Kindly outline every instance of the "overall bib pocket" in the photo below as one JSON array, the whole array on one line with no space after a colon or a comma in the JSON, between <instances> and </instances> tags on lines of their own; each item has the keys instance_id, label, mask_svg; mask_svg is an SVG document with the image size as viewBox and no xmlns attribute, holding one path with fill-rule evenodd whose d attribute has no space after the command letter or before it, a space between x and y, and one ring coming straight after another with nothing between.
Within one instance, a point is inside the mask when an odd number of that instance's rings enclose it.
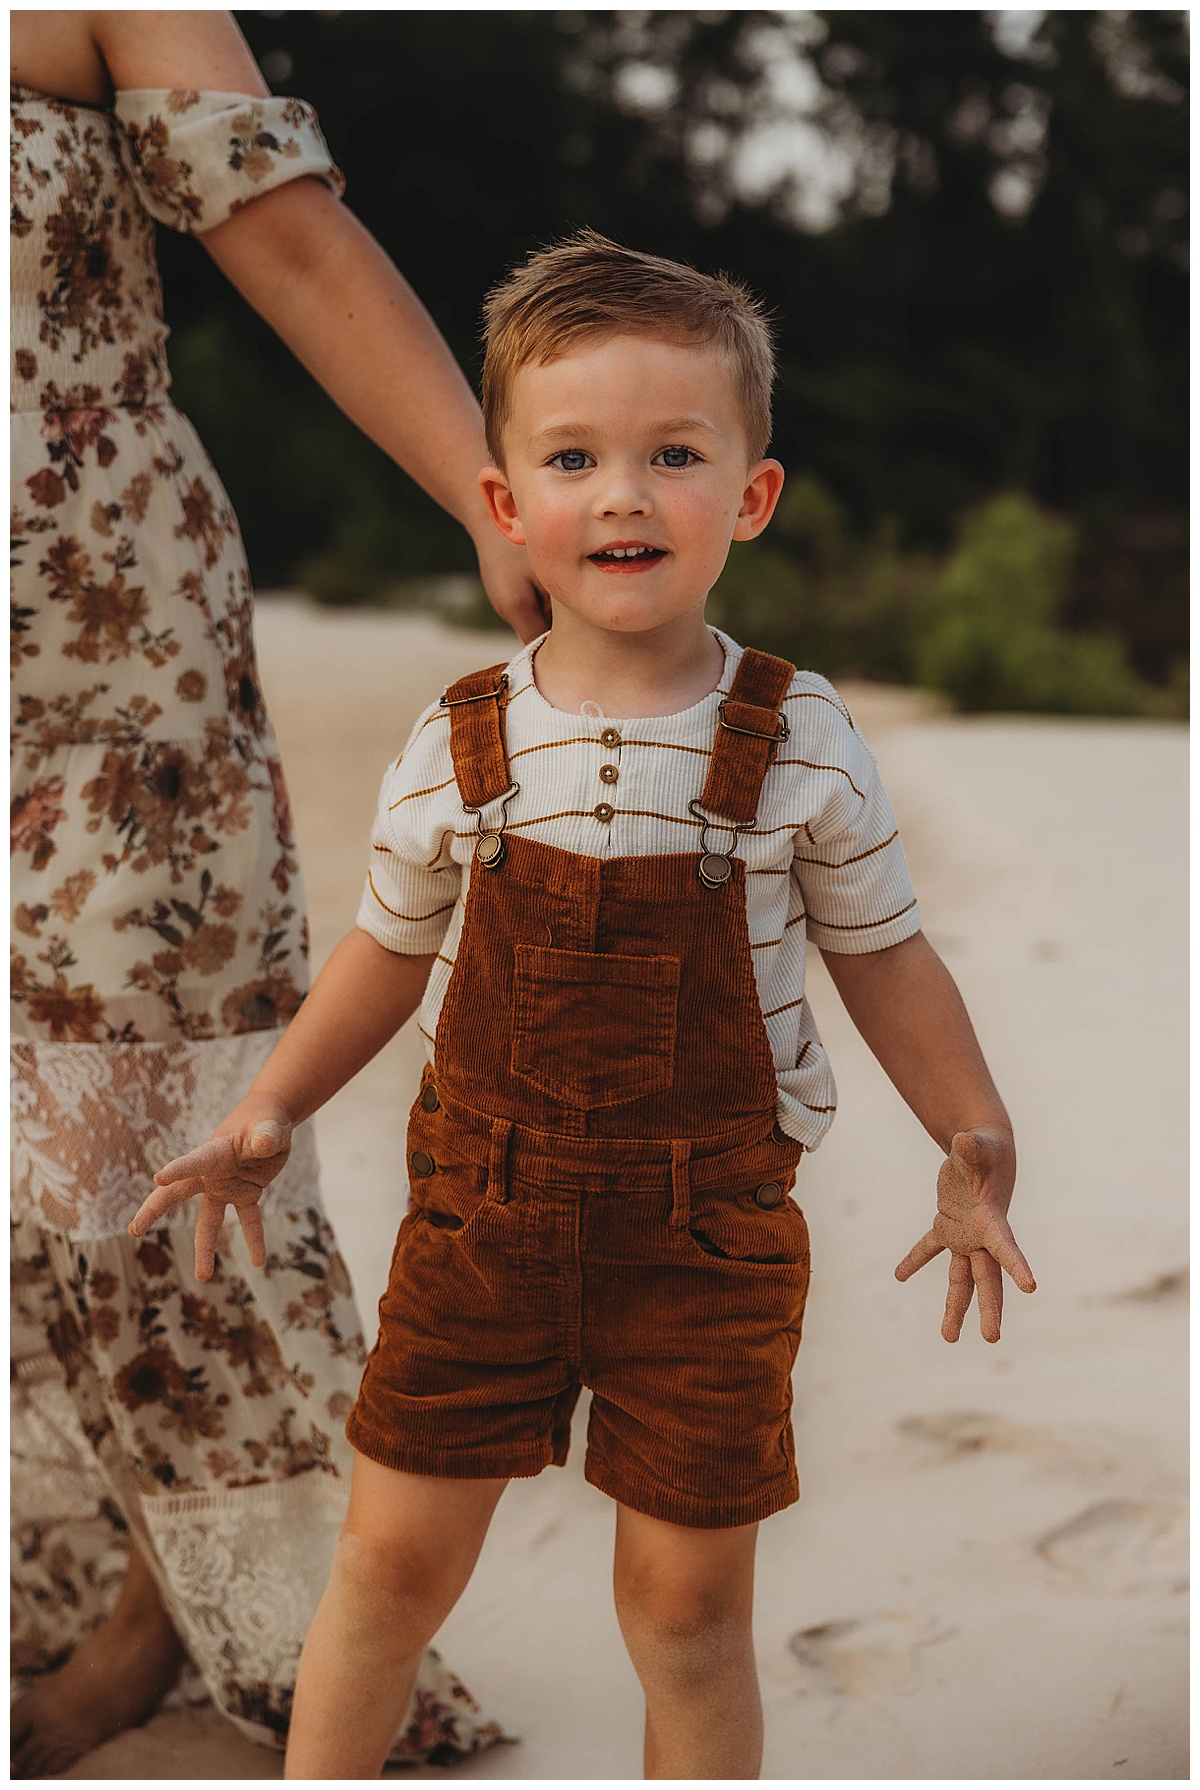
<instances>
[{"instance_id":1,"label":"overall bib pocket","mask_svg":"<svg viewBox=\"0 0 1200 1790\"><path fill-rule=\"evenodd\" d=\"M585 1109L623 1104L669 1088L673 1081L680 964L678 958L605 955L520 944L516 947L511 1065L513 1074L566 1105Z\"/></svg>"}]
</instances>

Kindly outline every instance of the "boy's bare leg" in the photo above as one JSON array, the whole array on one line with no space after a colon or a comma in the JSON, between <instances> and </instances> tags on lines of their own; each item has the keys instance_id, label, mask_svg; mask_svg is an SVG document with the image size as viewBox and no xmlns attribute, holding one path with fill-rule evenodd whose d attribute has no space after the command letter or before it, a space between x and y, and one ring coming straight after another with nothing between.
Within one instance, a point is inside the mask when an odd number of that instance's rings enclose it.
<instances>
[{"instance_id":1,"label":"boy's bare leg","mask_svg":"<svg viewBox=\"0 0 1200 1790\"><path fill-rule=\"evenodd\" d=\"M438 1479L395 1471L356 1454L348 1513L336 1551L330 1577L301 1656L284 1772L288 1779L377 1778L404 1717L423 1651L465 1588L506 1480Z\"/></svg>"},{"instance_id":2,"label":"boy's bare leg","mask_svg":"<svg viewBox=\"0 0 1200 1790\"><path fill-rule=\"evenodd\" d=\"M757 1778L761 1764L762 1714L752 1637L753 1578L757 1525L711 1530L678 1527L618 1505L614 1577L617 1617L646 1698L645 1778Z\"/></svg>"},{"instance_id":3,"label":"boy's bare leg","mask_svg":"<svg viewBox=\"0 0 1200 1790\"><path fill-rule=\"evenodd\" d=\"M41 1680L16 1703L11 1714L10 1740L13 1778L33 1778L58 1773L117 1733L149 1719L176 1681L185 1655L146 1560L136 1544L131 1542L125 1582L114 1610L57 1671Z\"/></svg>"}]
</instances>

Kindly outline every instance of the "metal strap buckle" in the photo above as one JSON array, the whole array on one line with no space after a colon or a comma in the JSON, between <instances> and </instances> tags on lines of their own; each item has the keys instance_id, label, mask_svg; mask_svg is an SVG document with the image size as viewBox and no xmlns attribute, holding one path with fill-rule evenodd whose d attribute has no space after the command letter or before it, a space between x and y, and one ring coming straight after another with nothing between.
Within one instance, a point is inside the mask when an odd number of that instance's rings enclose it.
<instances>
[{"instance_id":1,"label":"metal strap buckle","mask_svg":"<svg viewBox=\"0 0 1200 1790\"><path fill-rule=\"evenodd\" d=\"M782 743L790 740L790 725L786 716L781 712L777 713L776 718L779 724L778 731L773 734L760 732L756 730L742 728L729 723L725 718L724 712L729 698L725 698L720 702L718 710L719 725L730 732L774 743Z\"/></svg>"},{"instance_id":2,"label":"metal strap buckle","mask_svg":"<svg viewBox=\"0 0 1200 1790\"><path fill-rule=\"evenodd\" d=\"M489 700L497 698L507 689L509 681L507 673L501 675L499 683L493 690L482 692L476 695L450 699L447 693L443 693L439 700L441 706L447 707L464 705L484 700Z\"/></svg>"}]
</instances>

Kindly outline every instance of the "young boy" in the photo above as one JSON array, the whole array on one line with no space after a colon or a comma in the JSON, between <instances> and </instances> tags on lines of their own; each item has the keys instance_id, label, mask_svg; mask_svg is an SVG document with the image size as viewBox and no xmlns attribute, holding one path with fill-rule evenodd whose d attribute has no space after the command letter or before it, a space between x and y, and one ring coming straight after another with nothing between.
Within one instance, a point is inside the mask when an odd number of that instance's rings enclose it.
<instances>
[{"instance_id":1,"label":"young boy","mask_svg":"<svg viewBox=\"0 0 1200 1790\"><path fill-rule=\"evenodd\" d=\"M856 1025L915 1114L945 1151L934 1226L896 1270L903 1280L945 1248L952 1252L943 1336L956 1340L975 1289L984 1337L999 1339L1002 1266L1025 1291L1035 1284L1005 1220L1016 1168L1011 1131L954 983L924 939L892 813L869 752L830 684L709 630L703 608L731 545L766 528L784 481L768 443L772 355L763 313L742 287L583 233L529 259L489 299L483 399L493 463L480 478L497 529L527 550L553 606L553 629L509 662L459 681L420 718L402 758L384 778L359 924L340 945L248 1095L207 1144L167 1167L130 1229L140 1235L173 1204L198 1192L197 1274L210 1276L226 1204L235 1205L255 1263L264 1257L256 1201L287 1155L291 1131L355 1074L417 1009L430 1056L408 1129L412 1208L401 1225L376 1342L347 1431L358 1453L349 1516L301 1664L287 1762L288 1777L376 1776L404 1713L419 1656L463 1590L506 1481L564 1462L579 1388L592 1390L585 1472L616 1504L615 1592L619 1622L646 1695L646 1777L755 1777L762 1723L750 1632L756 1523L797 1499L789 1391L809 1274L806 1223L787 1191L834 1114L834 1084L804 992L805 938L818 944Z\"/></svg>"}]
</instances>

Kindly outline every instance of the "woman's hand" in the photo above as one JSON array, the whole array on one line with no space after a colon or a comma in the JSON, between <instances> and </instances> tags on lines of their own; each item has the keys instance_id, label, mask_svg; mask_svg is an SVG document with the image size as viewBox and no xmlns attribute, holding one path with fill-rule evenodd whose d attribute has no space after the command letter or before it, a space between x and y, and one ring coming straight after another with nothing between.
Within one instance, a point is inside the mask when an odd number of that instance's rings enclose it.
<instances>
[{"instance_id":1,"label":"woman's hand","mask_svg":"<svg viewBox=\"0 0 1200 1790\"><path fill-rule=\"evenodd\" d=\"M895 1269L896 1278L903 1283L944 1250L951 1251L947 1300L941 1333L947 1342L957 1342L974 1293L978 1295L981 1334L988 1343L1000 1340L1004 1268L1023 1292L1032 1293L1037 1285L1006 1218L1015 1180L1015 1155L1011 1133L988 1127L956 1133L938 1175L938 1214L933 1226Z\"/></svg>"},{"instance_id":2,"label":"woman's hand","mask_svg":"<svg viewBox=\"0 0 1200 1790\"><path fill-rule=\"evenodd\" d=\"M228 1204L236 1209L253 1265L260 1268L266 1260L262 1218L258 1204L264 1188L279 1174L290 1154L293 1122L281 1102L261 1096L247 1098L217 1128L210 1140L168 1164L155 1174L156 1190L148 1196L127 1228L132 1237L142 1236L172 1208L199 1194L195 1236L195 1266L198 1280L209 1281L214 1271L216 1245Z\"/></svg>"},{"instance_id":3,"label":"woman's hand","mask_svg":"<svg viewBox=\"0 0 1200 1790\"><path fill-rule=\"evenodd\" d=\"M524 644L546 631L550 624L549 602L537 585L526 549L506 541L488 521L485 532L477 536L475 542L481 578L489 600L499 616L513 628Z\"/></svg>"}]
</instances>

